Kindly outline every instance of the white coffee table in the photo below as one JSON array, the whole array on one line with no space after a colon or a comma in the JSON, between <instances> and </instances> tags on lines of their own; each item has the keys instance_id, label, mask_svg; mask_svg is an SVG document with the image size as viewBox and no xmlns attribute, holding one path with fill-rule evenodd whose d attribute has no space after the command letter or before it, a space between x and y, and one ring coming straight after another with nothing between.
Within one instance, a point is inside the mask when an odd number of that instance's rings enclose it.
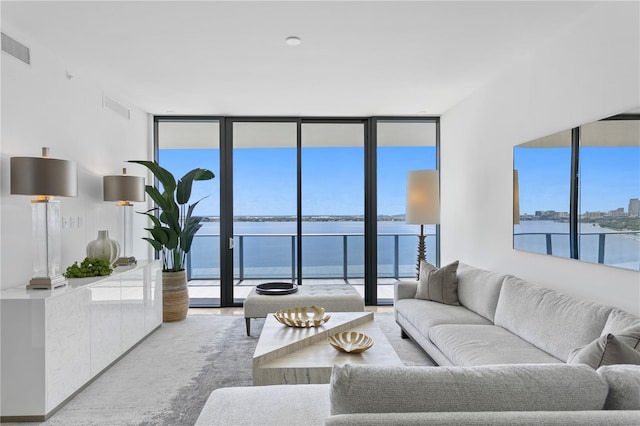
<instances>
[{"instance_id":1,"label":"white coffee table","mask_svg":"<svg viewBox=\"0 0 640 426\"><path fill-rule=\"evenodd\" d=\"M320 327L306 328L296 328L283 325L276 320L272 314L268 314L253 357L253 379L254 385L320 383L329 383L332 365L346 363L394 366L403 366L402 362L380 328L375 324L373 312L331 312L331 319ZM374 345L368 350L359 354L342 353L336 350L326 341L329 335L350 330L362 332L373 339Z\"/></svg>"}]
</instances>

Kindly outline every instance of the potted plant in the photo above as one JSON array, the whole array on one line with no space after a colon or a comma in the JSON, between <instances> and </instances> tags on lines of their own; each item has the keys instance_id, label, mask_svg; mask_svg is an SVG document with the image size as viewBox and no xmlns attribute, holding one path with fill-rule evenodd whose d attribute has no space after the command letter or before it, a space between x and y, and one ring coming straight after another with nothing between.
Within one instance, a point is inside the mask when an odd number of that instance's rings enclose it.
<instances>
[{"instance_id":1,"label":"potted plant","mask_svg":"<svg viewBox=\"0 0 640 426\"><path fill-rule=\"evenodd\" d=\"M147 161L133 160L129 162L142 165L149 169L161 184L161 190L151 185L146 185L145 191L155 203L157 207L141 213L149 217L154 226L146 229L152 236L144 238L161 254L163 265L163 322L183 320L187 315L189 298L187 289L186 262L186 256L190 251L194 236L201 227L202 216L193 216L194 208L202 199L189 205L193 182L214 179L214 174L210 170L197 168L190 171L177 181L171 172L163 168L156 161Z\"/></svg>"}]
</instances>

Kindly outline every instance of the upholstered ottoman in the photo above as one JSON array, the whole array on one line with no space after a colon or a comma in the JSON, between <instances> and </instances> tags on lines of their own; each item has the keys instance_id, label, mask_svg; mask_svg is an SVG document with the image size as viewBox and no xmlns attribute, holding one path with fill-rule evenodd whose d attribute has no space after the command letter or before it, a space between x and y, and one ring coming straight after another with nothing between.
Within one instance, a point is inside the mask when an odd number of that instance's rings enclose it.
<instances>
[{"instance_id":1,"label":"upholstered ottoman","mask_svg":"<svg viewBox=\"0 0 640 426\"><path fill-rule=\"evenodd\" d=\"M244 313L247 335L250 335L250 318L266 318L267 314L276 312L283 309L314 305L322 307L328 312L364 312L364 301L355 288L349 285L326 285L309 284L298 286L298 291L292 294L282 295L258 295L254 287L244 301Z\"/></svg>"}]
</instances>

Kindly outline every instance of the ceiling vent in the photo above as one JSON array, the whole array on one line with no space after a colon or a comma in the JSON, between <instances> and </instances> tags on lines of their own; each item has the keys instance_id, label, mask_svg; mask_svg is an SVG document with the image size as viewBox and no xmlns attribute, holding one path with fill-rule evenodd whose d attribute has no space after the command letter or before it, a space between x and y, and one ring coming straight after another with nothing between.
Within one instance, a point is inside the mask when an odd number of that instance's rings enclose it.
<instances>
[{"instance_id":1,"label":"ceiling vent","mask_svg":"<svg viewBox=\"0 0 640 426\"><path fill-rule=\"evenodd\" d=\"M114 112L125 119L130 120L130 109L113 99L108 96L103 94L103 107Z\"/></svg>"},{"instance_id":2,"label":"ceiling vent","mask_svg":"<svg viewBox=\"0 0 640 426\"><path fill-rule=\"evenodd\" d=\"M18 59L27 64L30 64L30 52L29 48L10 37L4 33L1 33L1 41L2 51Z\"/></svg>"}]
</instances>

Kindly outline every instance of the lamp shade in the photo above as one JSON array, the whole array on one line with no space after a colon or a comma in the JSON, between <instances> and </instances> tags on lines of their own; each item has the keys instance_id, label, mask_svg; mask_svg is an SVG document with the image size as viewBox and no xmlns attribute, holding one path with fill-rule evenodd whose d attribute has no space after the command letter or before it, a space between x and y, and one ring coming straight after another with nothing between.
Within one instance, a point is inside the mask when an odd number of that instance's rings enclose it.
<instances>
[{"instance_id":1,"label":"lamp shade","mask_svg":"<svg viewBox=\"0 0 640 426\"><path fill-rule=\"evenodd\" d=\"M438 170L418 170L408 172L407 186L406 217L406 223L411 224L440 224L439 188L438 175Z\"/></svg>"},{"instance_id":2,"label":"lamp shade","mask_svg":"<svg viewBox=\"0 0 640 426\"><path fill-rule=\"evenodd\" d=\"M48 149L43 147L43 157L12 157L10 160L11 194L24 195L51 196L77 196L77 166L75 162L66 160L55 159L46 157Z\"/></svg>"},{"instance_id":3,"label":"lamp shade","mask_svg":"<svg viewBox=\"0 0 640 426\"><path fill-rule=\"evenodd\" d=\"M123 169L123 175L119 175L103 176L103 197L104 201L145 201L145 182L144 177L126 175L126 169Z\"/></svg>"}]
</instances>

